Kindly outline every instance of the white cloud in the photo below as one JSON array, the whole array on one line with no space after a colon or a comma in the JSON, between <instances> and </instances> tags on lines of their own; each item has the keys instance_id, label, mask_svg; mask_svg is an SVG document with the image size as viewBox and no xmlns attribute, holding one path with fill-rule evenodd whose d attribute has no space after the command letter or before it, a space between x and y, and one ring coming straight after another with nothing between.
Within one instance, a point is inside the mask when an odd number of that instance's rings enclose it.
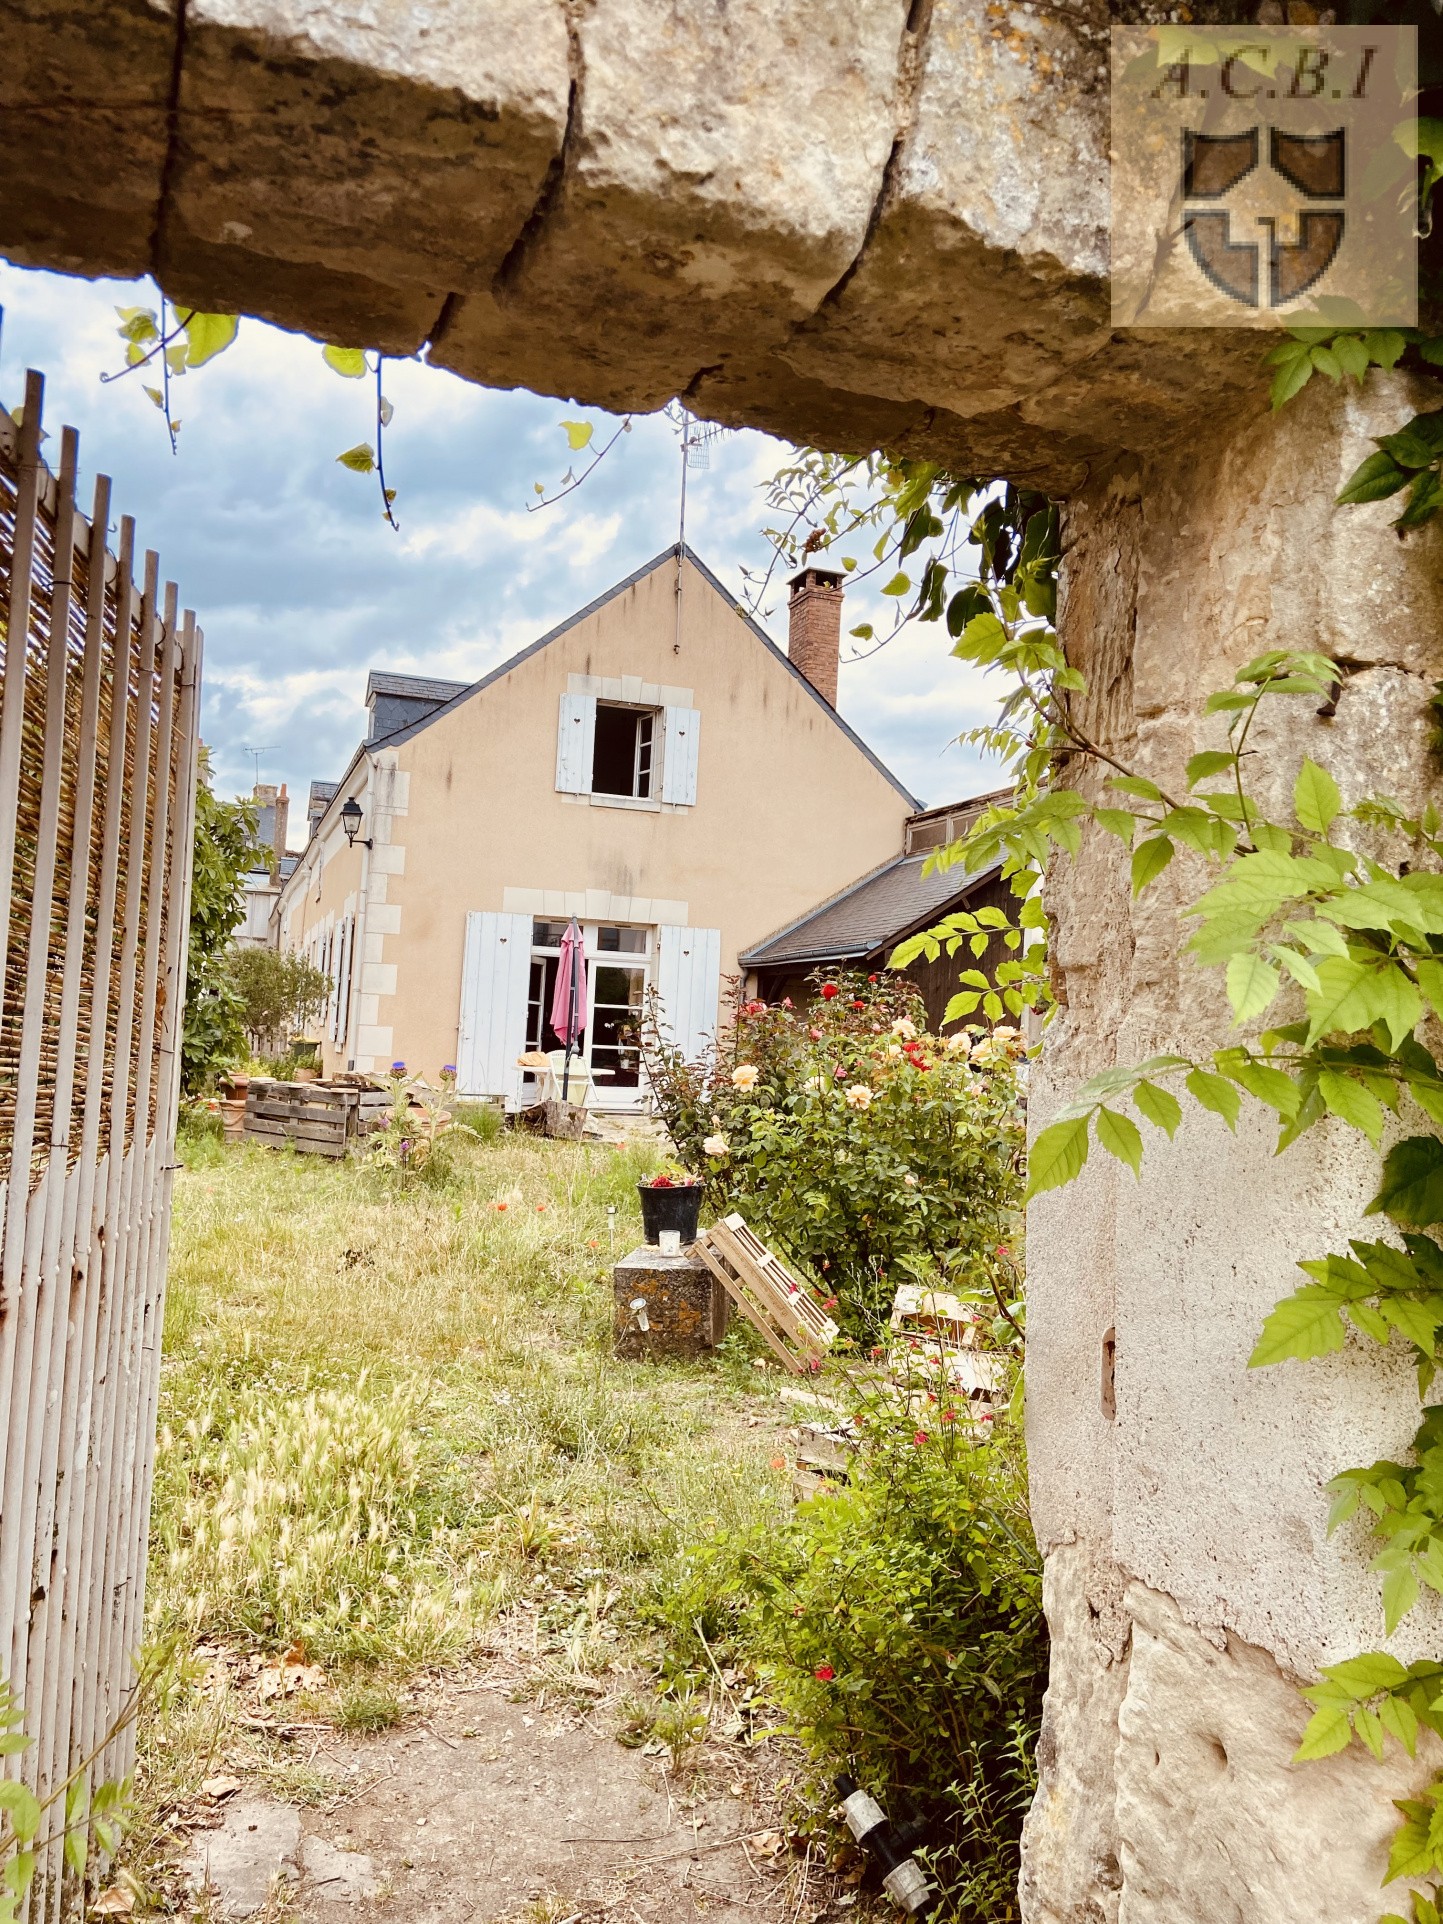
<instances>
[{"instance_id":1,"label":"white cloud","mask_svg":"<svg viewBox=\"0 0 1443 1924\"><path fill-rule=\"evenodd\" d=\"M247 789L253 776L246 745L265 745L261 778L287 781L293 793L344 768L361 734L366 670L377 666L468 679L503 661L676 539L681 475L677 431L663 416L639 417L580 491L553 507L529 514L537 480L553 490L574 460L559 422L578 413L595 424L597 446L612 432L609 416L523 393L484 390L417 363L388 363L383 382L396 414L386 440L387 479L398 489L399 536L384 526L374 478L352 475L335 463L339 450L375 438L372 386L327 371L316 343L249 321L231 351L175 385L174 406L182 421L179 458L172 458L161 420L133 374L104 385L98 376L123 364L113 307L159 304L149 284L87 283L0 266L5 326L0 348L0 400L18 401L26 363L47 371L47 420L80 428L83 499L97 466L115 476L115 512L136 514L140 544L156 548L207 632L204 730L222 784ZM948 744L986 712L978 675L948 657L946 635L936 626L911 630L869 660L842 663L841 711L909 787L929 801L949 800L988 780L973 756ZM729 433L709 443L707 469L688 476L687 538L734 594L743 594L743 567L766 568L764 484L786 457L785 446L757 433ZM865 583L848 595L848 623L888 621L893 607ZM785 641L785 588L779 572L769 594L768 632Z\"/></svg>"}]
</instances>

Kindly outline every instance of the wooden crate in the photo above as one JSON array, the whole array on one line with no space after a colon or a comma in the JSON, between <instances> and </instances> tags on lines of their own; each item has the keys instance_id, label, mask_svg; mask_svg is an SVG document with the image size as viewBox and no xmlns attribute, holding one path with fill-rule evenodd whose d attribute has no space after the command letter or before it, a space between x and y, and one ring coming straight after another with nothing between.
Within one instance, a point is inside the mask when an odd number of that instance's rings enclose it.
<instances>
[{"instance_id":1,"label":"wooden crate","mask_svg":"<svg viewBox=\"0 0 1443 1924\"><path fill-rule=\"evenodd\" d=\"M809 1289L755 1236L738 1213L721 1220L701 1235L694 1248L744 1314L787 1368L798 1375L813 1369L830 1348L839 1330Z\"/></svg>"}]
</instances>

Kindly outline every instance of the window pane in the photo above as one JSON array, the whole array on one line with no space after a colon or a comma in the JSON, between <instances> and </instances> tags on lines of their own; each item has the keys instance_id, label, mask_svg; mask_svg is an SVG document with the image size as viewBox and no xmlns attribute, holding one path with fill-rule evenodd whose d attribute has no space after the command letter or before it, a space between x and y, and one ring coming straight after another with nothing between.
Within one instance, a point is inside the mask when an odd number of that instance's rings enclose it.
<instances>
[{"instance_id":1,"label":"window pane","mask_svg":"<svg viewBox=\"0 0 1443 1924\"><path fill-rule=\"evenodd\" d=\"M644 799L650 796L653 734L653 714L647 713L638 717L636 736L636 778L635 795Z\"/></svg>"},{"instance_id":2,"label":"window pane","mask_svg":"<svg viewBox=\"0 0 1443 1924\"><path fill-rule=\"evenodd\" d=\"M598 705L596 716L591 790L596 793L630 796L636 795L638 728L638 711Z\"/></svg>"},{"instance_id":3,"label":"window pane","mask_svg":"<svg viewBox=\"0 0 1443 1924\"><path fill-rule=\"evenodd\" d=\"M611 953L646 954L647 932L644 928L631 928L603 926L598 931L597 948L600 953Z\"/></svg>"},{"instance_id":4,"label":"window pane","mask_svg":"<svg viewBox=\"0 0 1443 1924\"><path fill-rule=\"evenodd\" d=\"M564 921L537 920L533 922L532 943L534 948L547 949L559 948L568 923Z\"/></svg>"},{"instance_id":5,"label":"window pane","mask_svg":"<svg viewBox=\"0 0 1443 1924\"><path fill-rule=\"evenodd\" d=\"M636 966L609 965L597 962L594 972L593 997L598 1012L605 1008L639 1013L642 1008L645 973L643 968Z\"/></svg>"}]
</instances>

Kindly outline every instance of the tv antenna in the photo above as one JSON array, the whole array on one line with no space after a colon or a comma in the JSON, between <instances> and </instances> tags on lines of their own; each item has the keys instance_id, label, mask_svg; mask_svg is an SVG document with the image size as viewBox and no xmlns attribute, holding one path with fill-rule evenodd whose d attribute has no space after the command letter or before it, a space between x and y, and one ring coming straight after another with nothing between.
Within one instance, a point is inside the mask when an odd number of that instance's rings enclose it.
<instances>
[{"instance_id":1,"label":"tv antenna","mask_svg":"<svg viewBox=\"0 0 1443 1924\"><path fill-rule=\"evenodd\" d=\"M732 430L717 424L698 420L682 403L676 401L663 410L679 431L681 452L681 476L677 549L676 600L676 620L673 653L681 653L683 565L688 470L707 471L710 465L710 445Z\"/></svg>"},{"instance_id":2,"label":"tv antenna","mask_svg":"<svg viewBox=\"0 0 1443 1924\"><path fill-rule=\"evenodd\" d=\"M253 787L259 786L259 774L261 757L265 755L276 751L274 745L266 746L247 746L241 748L242 755L248 755L254 758L254 772Z\"/></svg>"}]
</instances>

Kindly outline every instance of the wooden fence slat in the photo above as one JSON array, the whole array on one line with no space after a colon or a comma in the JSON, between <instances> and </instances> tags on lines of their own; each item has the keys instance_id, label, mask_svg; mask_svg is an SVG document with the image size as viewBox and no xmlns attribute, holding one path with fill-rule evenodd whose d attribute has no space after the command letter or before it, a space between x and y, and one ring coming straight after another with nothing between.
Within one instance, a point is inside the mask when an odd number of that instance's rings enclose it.
<instances>
[{"instance_id":1,"label":"wooden fence slat","mask_svg":"<svg viewBox=\"0 0 1443 1924\"><path fill-rule=\"evenodd\" d=\"M53 1419L48 1372L56 1290L44 1267L44 1228L52 1213L58 1216L63 1196L63 1167L47 1160L44 1210L28 1182L16 1181L11 1188L6 1226L4 1271L7 1297L20 1288L16 1335L16 1370L0 1512L0 1594L16 1598L7 1673L20 1686L26 1684L30 1619L29 1586L21 1587L21 1572L32 1569L39 1490L39 1465L47 1428ZM40 802L30 883L29 928L11 1156L13 1170L28 1175L32 1166L50 976L50 951L64 756L78 436L68 427L63 434L55 532L55 571L51 588ZM55 1038L60 1054L67 1048L64 1035Z\"/></svg>"},{"instance_id":2,"label":"wooden fence slat","mask_svg":"<svg viewBox=\"0 0 1443 1924\"><path fill-rule=\"evenodd\" d=\"M0 1020L4 1020L11 943L27 932L12 915L26 695L29 672L30 611L34 580L36 536L41 476L39 453L43 407L43 378L33 371L27 373L25 410L21 430L6 628L3 697L0 701ZM18 1269L24 1226L19 1218L29 1194L24 1176L8 1185L3 1222L7 1227L0 1256L0 1436L8 1440L16 1371ZM19 1603L13 1587L0 1593L0 1654L9 1652ZM7 1759L6 1775L20 1775L22 1767L16 1759ZM7 1231L12 1219L17 1222L14 1238Z\"/></svg>"},{"instance_id":3,"label":"wooden fence slat","mask_svg":"<svg viewBox=\"0 0 1443 1924\"><path fill-rule=\"evenodd\" d=\"M118 543L114 640L111 655L111 709L107 748L107 782L100 863L95 962L96 1001L102 1013L98 1030L93 1014L82 1133L82 1163L94 1173L89 1213L80 1215L96 1299L95 1357L86 1383L77 1440L83 1479L75 1597L74 1662L71 1726L83 1755L94 1747L98 1695L96 1633L99 1612L93 1575L100 1522L101 1444L115 1330L112 1253L119 1227L109 1148L102 1153L108 1056L108 1014L115 988L117 923L123 832L126 822L125 745L129 734L131 633L134 616L134 521L123 516Z\"/></svg>"},{"instance_id":4,"label":"wooden fence slat","mask_svg":"<svg viewBox=\"0 0 1443 1924\"><path fill-rule=\"evenodd\" d=\"M70 1158L77 1053L73 1045L62 1052L52 1112L50 1156L69 1166L53 1264L58 1290L68 1296L68 1315L56 1314L50 1375L61 1380L58 1420L39 1474L42 1492L52 1493L49 1515L38 1528L31 1594L37 1597L31 1639L40 1652L37 1779L40 1794L46 1797L80 1759L71 1752L69 1720L58 1715L61 1703L69 1705L73 1671L74 1582L80 1542L72 1526L82 1514L74 1495L84 1473L76 1449L85 1378L93 1367L98 1268L90 1262L88 1213L92 1167L83 1154ZM77 527L77 542L87 537L87 596L80 704L75 741L75 791L69 861L70 894L67 912L59 1022L61 1035L76 1042L87 949L87 908L91 902L90 858L95 812L100 702L104 651L110 481L98 476L88 530ZM48 1850L43 1870L44 1922L58 1918L63 1874L63 1839L56 1837ZM83 1247L76 1247L84 1223Z\"/></svg>"},{"instance_id":5,"label":"wooden fence slat","mask_svg":"<svg viewBox=\"0 0 1443 1924\"><path fill-rule=\"evenodd\" d=\"M166 586L157 660L159 683L154 739L145 945L140 1004L139 1045L134 1076L137 1110L134 1152L142 1156L143 1193L132 1221L131 1303L127 1347L131 1376L125 1400L114 1537L119 1560L111 1590L113 1616L108 1661L117 1692L126 1691L139 1653L130 1638L130 1625L137 1624L144 1599L136 1594L144 1566L147 1520L138 1514L143 1421L150 1404L151 1357L159 1361L159 1331L153 1327L157 1308L156 1285L148 1259L152 1246L154 1205L172 1152L157 1131L144 1129L139 1114L141 1105L155 1112L156 1016L165 923L162 911L167 885L172 796L172 758L177 672L180 662L177 588L172 582ZM133 1752L133 1732L128 1728L113 1740L100 1767L102 1778L126 1775ZM118 1698L112 1705L112 1716L121 1710Z\"/></svg>"},{"instance_id":6,"label":"wooden fence slat","mask_svg":"<svg viewBox=\"0 0 1443 1924\"><path fill-rule=\"evenodd\" d=\"M122 1590L128 1576L129 1522L121 1505L128 1481L126 1454L131 1403L139 1385L134 1352L140 1239L136 1222L149 1186L150 1156L144 1128L131 1129L126 1098L112 1099L112 1141L122 1144L121 1211L125 1232L115 1277L119 1341L115 1373L108 1385L107 1437L103 1447L105 1538L99 1578L100 1623L97 1664L102 1688L97 1743L119 1716L128 1680L117 1639ZM136 716L131 774L130 841L126 883L127 895L116 1051L116 1083L123 1051L125 1065L124 1090L134 1090L138 1107L148 1071L144 971L148 963L154 896L149 890L153 858L150 833L154 803L155 704L157 659L162 638L158 554L147 550L141 611ZM106 1746L97 1768L106 1777L114 1747Z\"/></svg>"},{"instance_id":7,"label":"wooden fence slat","mask_svg":"<svg viewBox=\"0 0 1443 1924\"><path fill-rule=\"evenodd\" d=\"M131 1768L134 1732L114 1733L141 1633L186 958L201 641L191 613L180 623L175 588L159 604L159 560L149 554L137 595L133 521L122 518L116 555L107 546L112 488L100 478L88 523L74 499L79 439L66 428L56 475L40 461L42 378L30 373L20 427L0 409L0 1440L0 1662L23 1701L31 1747L0 1765L47 1796L110 1733L91 1780ZM87 1893L64 1871L59 1838L42 1847L27 1913L30 1924L58 1924L83 1915Z\"/></svg>"}]
</instances>

